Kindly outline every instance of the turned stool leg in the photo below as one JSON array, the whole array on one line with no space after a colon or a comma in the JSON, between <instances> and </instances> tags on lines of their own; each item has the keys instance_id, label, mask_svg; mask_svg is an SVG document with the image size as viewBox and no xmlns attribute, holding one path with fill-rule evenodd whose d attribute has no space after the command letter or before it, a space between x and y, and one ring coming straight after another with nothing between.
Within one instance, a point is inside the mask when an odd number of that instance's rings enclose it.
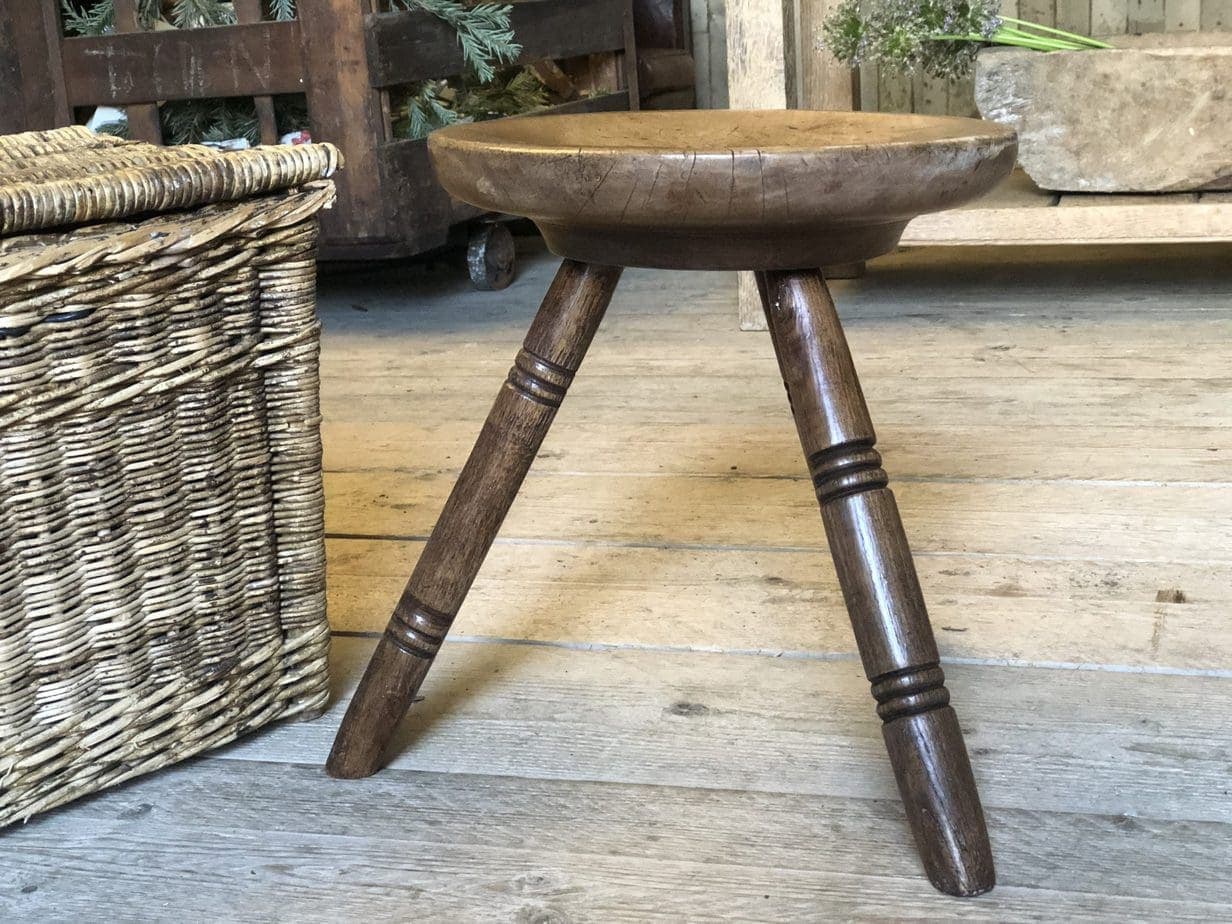
<instances>
[{"instance_id":1,"label":"turned stool leg","mask_svg":"<svg viewBox=\"0 0 1232 924\"><path fill-rule=\"evenodd\" d=\"M976 895L993 888L995 873L982 810L955 712L950 707L939 657L900 517L876 449L874 432L840 323L823 278L815 271L758 273L758 280L774 346L822 513L824 525L865 671L872 685L885 740L911 828L929 878L938 889L954 895Z\"/></svg>"},{"instance_id":2,"label":"turned stool leg","mask_svg":"<svg viewBox=\"0 0 1232 924\"><path fill-rule=\"evenodd\" d=\"M558 271L505 382L398 603L343 720L327 764L327 771L335 777L358 778L377 771L387 744L418 691L545 436L599 324L622 272L619 268L565 261Z\"/></svg>"}]
</instances>

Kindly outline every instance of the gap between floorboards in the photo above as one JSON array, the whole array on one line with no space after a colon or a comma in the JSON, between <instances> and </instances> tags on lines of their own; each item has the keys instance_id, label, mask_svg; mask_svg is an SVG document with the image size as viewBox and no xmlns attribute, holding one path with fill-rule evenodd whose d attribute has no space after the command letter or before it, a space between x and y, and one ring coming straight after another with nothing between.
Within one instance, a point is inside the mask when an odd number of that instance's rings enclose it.
<instances>
[{"instance_id":1,"label":"gap between floorboards","mask_svg":"<svg viewBox=\"0 0 1232 924\"><path fill-rule=\"evenodd\" d=\"M858 654L853 652L728 648L717 646L685 645L652 645L632 643L577 642L478 635L450 635L448 641L452 643L517 645L587 652L616 651L633 651L681 654L715 654L806 661L858 661ZM1232 669L1204 668L1189 668L1160 665L1107 664L1090 662L1070 662L999 658L943 657L942 664L1055 670L1198 677L1232 679ZM382 636L381 632L332 630L333 637L376 640Z\"/></svg>"}]
</instances>

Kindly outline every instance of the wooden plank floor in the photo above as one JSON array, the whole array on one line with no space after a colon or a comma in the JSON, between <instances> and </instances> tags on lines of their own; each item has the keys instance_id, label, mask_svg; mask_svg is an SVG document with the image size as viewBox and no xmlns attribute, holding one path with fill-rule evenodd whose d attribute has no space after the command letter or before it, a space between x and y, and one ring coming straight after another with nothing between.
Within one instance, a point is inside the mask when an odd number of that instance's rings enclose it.
<instances>
[{"instance_id":1,"label":"wooden plank floor","mask_svg":"<svg viewBox=\"0 0 1232 924\"><path fill-rule=\"evenodd\" d=\"M407 726L391 768L366 782L331 782L320 768L347 699L555 266L532 252L510 291L477 294L449 269L333 275L322 286L327 518L336 701L322 720L272 729L214 754L72 805L5 833L0 859L0 920L519 921L928 919L1033 920L1229 920L1232 912L1232 550L1232 281L1225 249L1173 251L916 251L887 260L836 292L918 564L989 816L1001 883L989 896L958 902L931 891L914 856L766 335L736 331L732 276L631 271Z\"/></svg>"}]
</instances>

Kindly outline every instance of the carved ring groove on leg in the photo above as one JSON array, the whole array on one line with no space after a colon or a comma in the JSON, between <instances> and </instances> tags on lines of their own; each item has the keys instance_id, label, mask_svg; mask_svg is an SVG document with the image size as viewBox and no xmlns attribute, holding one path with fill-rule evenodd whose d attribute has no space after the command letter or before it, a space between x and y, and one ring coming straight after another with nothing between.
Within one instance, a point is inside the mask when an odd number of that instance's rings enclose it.
<instances>
[{"instance_id":1,"label":"carved ring groove on leg","mask_svg":"<svg viewBox=\"0 0 1232 924\"><path fill-rule=\"evenodd\" d=\"M807 462L814 487L819 501L823 504L857 493L887 487L888 477L882 466L882 460L871 439L828 447L809 456Z\"/></svg>"},{"instance_id":2,"label":"carved ring groove on leg","mask_svg":"<svg viewBox=\"0 0 1232 924\"><path fill-rule=\"evenodd\" d=\"M574 372L537 355L523 347L517 355L507 379L507 384L524 397L537 403L553 408L559 408L574 377Z\"/></svg>"},{"instance_id":3,"label":"carved ring groove on leg","mask_svg":"<svg viewBox=\"0 0 1232 924\"><path fill-rule=\"evenodd\" d=\"M872 693L878 704L876 713L886 723L901 718L920 714L948 705L950 701L950 695L944 684L945 679L943 671L938 663L929 665L915 666L878 677L872 684Z\"/></svg>"},{"instance_id":4,"label":"carved ring groove on leg","mask_svg":"<svg viewBox=\"0 0 1232 924\"><path fill-rule=\"evenodd\" d=\"M455 617L427 606L412 596L405 595L396 608L386 629L385 636L402 651L415 657L430 660L436 656Z\"/></svg>"}]
</instances>

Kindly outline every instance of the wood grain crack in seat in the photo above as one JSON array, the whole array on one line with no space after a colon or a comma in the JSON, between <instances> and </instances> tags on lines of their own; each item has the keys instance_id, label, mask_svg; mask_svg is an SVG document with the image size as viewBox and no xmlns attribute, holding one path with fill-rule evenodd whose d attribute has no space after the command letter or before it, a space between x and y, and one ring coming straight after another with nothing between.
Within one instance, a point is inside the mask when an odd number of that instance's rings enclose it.
<instances>
[{"instance_id":1,"label":"wood grain crack in seat","mask_svg":"<svg viewBox=\"0 0 1232 924\"><path fill-rule=\"evenodd\" d=\"M429 137L439 180L456 196L480 207L532 217L563 262L352 700L326 767L336 777L372 774L431 666L600 323L624 265L755 270L770 333L855 635L909 822L928 876L937 888L954 895L977 895L993 887L995 871L980 801L903 528L838 316L818 266L872 258L893 248L906 222L921 212L956 206L994 187L1012 168L1016 146L1011 131L975 120L851 113L847 112L651 112L513 119L451 127Z\"/></svg>"}]
</instances>

